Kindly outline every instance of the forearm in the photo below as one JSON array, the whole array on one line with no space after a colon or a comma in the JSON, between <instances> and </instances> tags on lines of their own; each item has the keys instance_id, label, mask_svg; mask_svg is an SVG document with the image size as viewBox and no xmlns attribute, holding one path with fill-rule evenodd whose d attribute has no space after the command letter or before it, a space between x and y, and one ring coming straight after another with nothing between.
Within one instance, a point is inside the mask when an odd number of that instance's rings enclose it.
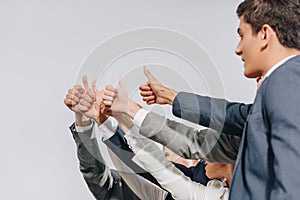
<instances>
[{"instance_id":1,"label":"forearm","mask_svg":"<svg viewBox=\"0 0 300 200\"><path fill-rule=\"evenodd\" d=\"M121 113L115 113L114 116L115 118L118 122L120 127L125 134L129 131L127 130L130 130L134 125L130 118L127 114Z\"/></svg>"},{"instance_id":2,"label":"forearm","mask_svg":"<svg viewBox=\"0 0 300 200\"><path fill-rule=\"evenodd\" d=\"M89 189L95 197L97 199L105 199L110 196L111 196L112 191L113 193L115 187L120 187L119 183L121 180L120 176L116 173L112 174L109 168L105 165L103 161L96 159L93 155L89 153L87 149L82 149L85 147L79 147L78 150L78 156L80 164L80 171L82 174L85 181L89 188Z\"/></svg>"},{"instance_id":3,"label":"forearm","mask_svg":"<svg viewBox=\"0 0 300 200\"><path fill-rule=\"evenodd\" d=\"M89 118L84 115L80 113L75 113L75 117L76 125L79 126L87 126L91 124L91 122L90 118Z\"/></svg>"},{"instance_id":4,"label":"forearm","mask_svg":"<svg viewBox=\"0 0 300 200\"><path fill-rule=\"evenodd\" d=\"M127 114L133 119L138 111L142 108L140 105L131 99L129 99L129 107L128 112Z\"/></svg>"},{"instance_id":5,"label":"forearm","mask_svg":"<svg viewBox=\"0 0 300 200\"><path fill-rule=\"evenodd\" d=\"M165 87L161 87L159 91L158 92L158 98L160 98L164 99L165 104L167 104L172 105L174 100L178 93L178 92L170 88Z\"/></svg>"},{"instance_id":6,"label":"forearm","mask_svg":"<svg viewBox=\"0 0 300 200\"><path fill-rule=\"evenodd\" d=\"M106 115L98 115L100 116L96 116L94 119L98 126L99 126L105 122L108 118L108 116Z\"/></svg>"},{"instance_id":7,"label":"forearm","mask_svg":"<svg viewBox=\"0 0 300 200\"><path fill-rule=\"evenodd\" d=\"M174 115L181 118L203 126L208 127L223 133L233 135L242 136L244 125L252 104L247 105L240 103L233 103L229 102L224 99L211 98L198 95L192 93L180 92L174 100L173 105L173 111L172 109Z\"/></svg>"},{"instance_id":8,"label":"forearm","mask_svg":"<svg viewBox=\"0 0 300 200\"><path fill-rule=\"evenodd\" d=\"M177 122L168 119L155 113L151 112L146 115L145 121L144 120L140 129L140 133L145 136L168 147L170 149L179 155L186 158L191 159L204 159L212 162L227 163L234 163L237 155L239 144L239 137L233 136L228 136L224 134L220 134L213 130L203 130L199 131L193 128Z\"/></svg>"},{"instance_id":9,"label":"forearm","mask_svg":"<svg viewBox=\"0 0 300 200\"><path fill-rule=\"evenodd\" d=\"M113 186L113 180L118 177L113 177L100 152L99 149L96 138L92 137L92 128L82 133L77 132L74 123L70 128L72 132L74 140L76 144L77 148L77 156L79 160L80 170L88 186L91 191L95 196L100 193L104 196L109 193L109 189Z\"/></svg>"},{"instance_id":10,"label":"forearm","mask_svg":"<svg viewBox=\"0 0 300 200\"><path fill-rule=\"evenodd\" d=\"M130 148L133 152L135 154L139 152L141 150L148 144L152 142L151 140L145 137L139 133L139 129L137 127L133 127L126 133L125 137Z\"/></svg>"}]
</instances>

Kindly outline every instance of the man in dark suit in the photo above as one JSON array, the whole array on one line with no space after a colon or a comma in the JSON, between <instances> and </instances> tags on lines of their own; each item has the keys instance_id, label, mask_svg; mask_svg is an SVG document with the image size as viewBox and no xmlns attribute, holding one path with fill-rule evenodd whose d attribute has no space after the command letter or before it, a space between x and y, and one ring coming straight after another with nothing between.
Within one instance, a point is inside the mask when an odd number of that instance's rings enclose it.
<instances>
[{"instance_id":1,"label":"man in dark suit","mask_svg":"<svg viewBox=\"0 0 300 200\"><path fill-rule=\"evenodd\" d=\"M281 199L299 199L298 188L300 181L295 174L300 174L300 147L298 143L300 139L300 125L299 120L300 110L299 101L300 95L298 91L300 86L300 0L295 0L245 0L239 6L237 11L240 21L238 32L241 38L235 53L243 58L244 64L244 75L249 78L264 77L253 104L246 104L229 102L223 99L219 99L182 92L178 93L159 84L155 81L144 86L144 99L149 103L169 103L173 105L173 114L177 116L224 133L242 137L231 188L230 199Z\"/></svg>"}]
</instances>

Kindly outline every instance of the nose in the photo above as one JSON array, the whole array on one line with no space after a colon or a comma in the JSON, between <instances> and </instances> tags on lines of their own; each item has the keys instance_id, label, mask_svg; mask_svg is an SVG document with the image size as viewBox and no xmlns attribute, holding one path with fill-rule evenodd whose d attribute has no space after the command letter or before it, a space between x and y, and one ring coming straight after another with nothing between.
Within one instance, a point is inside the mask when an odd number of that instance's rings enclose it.
<instances>
[{"instance_id":1,"label":"nose","mask_svg":"<svg viewBox=\"0 0 300 200\"><path fill-rule=\"evenodd\" d=\"M243 55L242 54L242 51L240 45L240 43L239 43L235 50L235 53L239 56Z\"/></svg>"}]
</instances>

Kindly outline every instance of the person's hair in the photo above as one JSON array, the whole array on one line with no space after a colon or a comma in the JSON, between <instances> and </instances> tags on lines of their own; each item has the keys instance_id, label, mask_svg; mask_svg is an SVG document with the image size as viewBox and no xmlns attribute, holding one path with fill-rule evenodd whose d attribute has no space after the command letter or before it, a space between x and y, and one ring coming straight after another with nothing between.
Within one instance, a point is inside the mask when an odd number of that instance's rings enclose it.
<instances>
[{"instance_id":1,"label":"person's hair","mask_svg":"<svg viewBox=\"0 0 300 200\"><path fill-rule=\"evenodd\" d=\"M276 33L280 43L285 47L294 48L300 50L300 0L244 0L238 7L236 11L239 18L241 18L252 27L253 33L255 35L259 32L264 24L269 24Z\"/></svg>"}]
</instances>

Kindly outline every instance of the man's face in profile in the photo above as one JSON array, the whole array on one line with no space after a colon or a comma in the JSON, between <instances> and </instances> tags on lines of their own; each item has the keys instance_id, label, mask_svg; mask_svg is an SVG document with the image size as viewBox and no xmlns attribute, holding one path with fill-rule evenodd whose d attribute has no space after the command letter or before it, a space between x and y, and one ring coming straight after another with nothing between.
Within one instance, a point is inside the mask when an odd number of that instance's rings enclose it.
<instances>
[{"instance_id":1,"label":"man's face in profile","mask_svg":"<svg viewBox=\"0 0 300 200\"><path fill-rule=\"evenodd\" d=\"M260 34L253 34L252 28L249 24L244 21L243 17L241 17L239 27L237 31L240 37L240 40L238 46L237 46L235 51L237 55L241 56L241 58L244 63L244 75L249 78L254 78L258 77L262 75L263 68L262 49L261 47L262 43L262 39Z\"/></svg>"}]
</instances>

